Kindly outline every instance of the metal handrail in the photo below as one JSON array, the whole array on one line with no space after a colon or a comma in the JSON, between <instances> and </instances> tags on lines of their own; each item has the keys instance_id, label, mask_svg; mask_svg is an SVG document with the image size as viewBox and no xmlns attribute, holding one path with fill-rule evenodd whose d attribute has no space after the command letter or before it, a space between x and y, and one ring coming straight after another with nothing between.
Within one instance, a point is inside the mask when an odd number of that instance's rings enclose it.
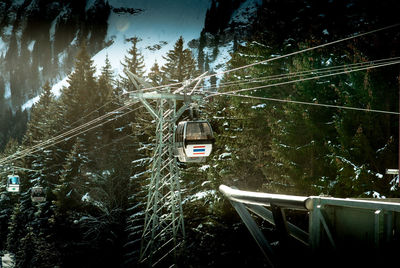
<instances>
[{"instance_id":1,"label":"metal handrail","mask_svg":"<svg viewBox=\"0 0 400 268\"><path fill-rule=\"evenodd\" d=\"M242 203L247 204L259 205L264 206L269 206L270 204L274 204L282 208L287 208L303 210L309 210L310 208L311 198L309 197L301 196L285 195L254 192L240 190L234 189L225 185L220 185L219 189L225 196L231 200Z\"/></svg>"}]
</instances>

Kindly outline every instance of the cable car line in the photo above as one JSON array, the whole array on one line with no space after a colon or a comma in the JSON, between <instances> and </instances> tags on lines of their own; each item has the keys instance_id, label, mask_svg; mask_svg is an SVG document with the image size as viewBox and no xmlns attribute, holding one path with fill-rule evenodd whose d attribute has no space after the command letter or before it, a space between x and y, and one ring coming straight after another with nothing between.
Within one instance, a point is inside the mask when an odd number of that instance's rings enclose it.
<instances>
[{"instance_id":1,"label":"cable car line","mask_svg":"<svg viewBox=\"0 0 400 268\"><path fill-rule=\"evenodd\" d=\"M226 92L214 93L216 92L209 92L212 93L204 98L214 97L212 96L231 95L240 92L262 89L270 87L294 83L326 77L332 76L340 74L345 74L357 71L387 66L400 63L400 61L391 61L391 62L374 65L365 67L361 67L356 69L343 71L329 74L289 81L267 85L260 86L256 87L237 90ZM42 146L48 142L56 139L61 138L82 128L101 120L105 117L118 111L130 106L132 103L126 105L104 115L93 120L88 122L85 124L56 137L37 145L32 148L28 148L31 150L37 147ZM399 114L395 112L375 110L371 110L352 107L353 108L344 108L347 106L339 106L324 104L318 104L321 106L356 110L374 112L394 114ZM18 158L13 159L18 159L28 154L33 153L28 150L27 152L23 151L10 156L0 160L0 164L4 163L5 161L9 162L11 157L20 154ZM62 141L59 141L48 145L44 148L46 148L54 145ZM90 130L104 123L98 125L88 129L83 132L85 132ZM268 100L274 101L278 101L278 99L271 98ZM80 134L79 133L67 138L69 139L76 136ZM305 104L300 102L292 101L292 103ZM233 96L244 97L243 95L235 95ZM288 102L288 100L279 100L284 101ZM208 91L202 91L203 93ZM312 105L318 105L314 103ZM123 114L119 116L123 116ZM33 151L35 152L39 150ZM104 122L107 123L108 121Z\"/></svg>"},{"instance_id":2,"label":"cable car line","mask_svg":"<svg viewBox=\"0 0 400 268\"><path fill-rule=\"evenodd\" d=\"M207 90L214 89L218 89L228 87L232 85L243 85L251 83L258 83L284 79L293 78L305 75L315 75L334 71L343 69L368 65L372 65L378 63L394 61L400 59L400 57L394 57L390 58L357 63L341 65L342 66L335 66L315 69L284 74L266 76L249 79L245 79L241 80L219 83L218 86L206 86L202 88Z\"/></svg>"},{"instance_id":3,"label":"cable car line","mask_svg":"<svg viewBox=\"0 0 400 268\"><path fill-rule=\"evenodd\" d=\"M22 171L32 172L37 173L41 173L41 171L37 170L31 169L20 167L13 165L12 166L13 171L15 169ZM5 171L1 172L0 173L1 174L9 173L7 170L7 172Z\"/></svg>"},{"instance_id":4,"label":"cable car line","mask_svg":"<svg viewBox=\"0 0 400 268\"><path fill-rule=\"evenodd\" d=\"M278 83L259 86L254 87L235 90L230 91L226 92L219 92L217 93L213 92L209 92L213 94L211 94L205 97L206 98L223 95L233 94L235 93L249 91L263 89L275 86L285 85L295 83L312 80L326 77L335 76L333 75L347 74L349 73L363 70L376 68L383 67L400 63L400 61L394 61L388 63L380 64L373 66L364 67L352 70L349 70L338 72L331 74L322 75L313 77L303 78L295 80L287 81Z\"/></svg>"},{"instance_id":5,"label":"cable car line","mask_svg":"<svg viewBox=\"0 0 400 268\"><path fill-rule=\"evenodd\" d=\"M0 164L1 164L19 159L25 156L55 145L63 141L68 140L79 135L102 125L109 122L119 118L140 108L140 107L129 111L107 120L107 121L100 123L80 132L73 134L75 132L80 130L85 127L92 125L92 124L104 119L110 115L110 114L114 114L116 110L122 110L134 104L139 102L134 102L119 108L102 116L95 119L75 128L64 133L56 137L50 139L19 152L13 154L0 160ZM67 136L71 134L74 135Z\"/></svg>"},{"instance_id":6,"label":"cable car line","mask_svg":"<svg viewBox=\"0 0 400 268\"><path fill-rule=\"evenodd\" d=\"M70 134L96 122L102 120L112 114L116 112L124 109L135 103L130 103L106 114L84 124L63 134L27 149L21 152L18 152L8 157L4 158L0 160L0 164L7 162L24 157L26 155L40 150L54 145L60 143L62 140L47 145L46 147L37 149L36 151L31 151L34 149L42 146L51 141L62 138ZM345 74L357 71L386 66L400 63L400 61L392 61L388 63L383 63L366 67L357 68L357 69L343 71L330 74L323 75L312 77L304 78L296 80L255 87L219 93L211 92L213 94L204 97L207 98L215 96L226 95L231 95L240 92L262 89L274 86L276 86L299 82L327 77L340 74ZM110 120L90 128L82 132L66 138L69 139L76 136L80 134L88 131L110 121ZM394 114L399 114L395 112L375 110L367 110L373 112L387 113ZM356 108L347 108L349 109L367 111L366 109ZM340 108L333 105L322 105L322 104L318 106L333 107ZM306 104L298 102L292 101L293 103ZM278 99L272 99L272 98L268 100L273 100L278 101ZM235 95L238 96L243 97L243 95ZM346 105L341 108L345 109ZM311 105L316 105L315 103ZM123 114L119 116L126 115ZM201 91L204 93L205 91Z\"/></svg>"},{"instance_id":7,"label":"cable car line","mask_svg":"<svg viewBox=\"0 0 400 268\"><path fill-rule=\"evenodd\" d=\"M385 27L367 32L355 35L327 43L309 48L297 51L280 56L272 58L246 65L235 68L218 73L200 77L190 81L196 81L200 79L208 78L214 76L220 75L239 70L251 67L256 65L263 64L279 59L291 56L324 47L348 40L356 38L388 29L399 26L400 24L396 24ZM86 126L103 119L103 117L101 116L85 124L58 136L50 139L46 142L41 144L45 144L54 140L62 137L71 133L71 131L75 131L80 129ZM25 151L15 153L9 157L4 158L0 160L0 164L4 163L10 160L14 155L28 154L30 150L23 150ZM235 91L224 93L216 94L212 94L206 97L207 98L212 96L227 95L227 93L235 93L252 89L243 89L239 91ZM303 79L282 83L284 84L313 79L330 76L330 75L323 76ZM152 87L142 89L142 91L147 91L167 87L164 85ZM176 83L172 83L166 86L179 85L184 84L181 82ZM271 85L252 88L257 89L268 87L272 86ZM130 104L124 106L117 109L118 110L123 109ZM105 115L109 115L116 111L115 110ZM33 147L38 147L41 145L37 145ZM129 92L125 92L124 94L131 93ZM17 159L22 158L18 157ZM56 142L59 143L60 141Z\"/></svg>"},{"instance_id":8,"label":"cable car line","mask_svg":"<svg viewBox=\"0 0 400 268\"><path fill-rule=\"evenodd\" d=\"M390 58L383 59L377 60L373 60L369 61L350 64L346 64L338 66L331 66L309 70L294 72L283 74L260 77L249 79L238 80L238 81L251 82L262 82L271 80L275 80L284 79L290 77L297 76L306 75L310 73L313 74L324 73L328 71L339 69L342 69L351 67L363 65L369 65L374 64L380 62L389 61L393 60L400 59L400 57L392 57ZM237 83L237 81L232 81L231 82L219 83L219 88L222 84L223 86ZM204 88L208 88L210 87L206 87Z\"/></svg>"},{"instance_id":9,"label":"cable car line","mask_svg":"<svg viewBox=\"0 0 400 268\"><path fill-rule=\"evenodd\" d=\"M369 109L353 107L349 106L345 106L326 104L310 102L281 99L276 98L260 97L248 95L244 95L238 94L229 93L225 95L236 97L240 97L254 99L281 102L299 104L305 105L320 106L329 108L333 108L344 109L360 111L367 112L383 113L386 114L399 115L400 113L398 112L387 111L383 110Z\"/></svg>"},{"instance_id":10,"label":"cable car line","mask_svg":"<svg viewBox=\"0 0 400 268\"><path fill-rule=\"evenodd\" d=\"M56 141L50 144L48 144L44 146L37 149L32 148L36 146L31 147L29 151L25 152L26 151L19 152L20 153L24 152L24 154L20 155L16 155L18 152L12 155L10 155L15 157L13 159L9 159L3 158L0 162L1 165L4 161L2 160L7 160L4 162L8 162L16 160L25 156L36 152L55 145L63 141L79 135L95 128L126 115L127 114L131 112L135 111L141 108L140 106L134 109L127 108L130 109L130 110L113 118L109 119L108 120L104 122L91 127L91 128L85 130L63 139L63 140ZM46 141L42 143L41 142L42 146ZM36 149L34 150L31 149Z\"/></svg>"},{"instance_id":11,"label":"cable car line","mask_svg":"<svg viewBox=\"0 0 400 268\"><path fill-rule=\"evenodd\" d=\"M279 59L284 58L303 53L309 51L328 46L356 38L385 30L396 27L400 25L400 23L392 25L362 33L341 39L330 42L316 46L293 52L287 54L272 58L267 59L262 61L249 64L217 73L198 77L190 80L191 82L225 74L239 70L251 67L256 65L263 64ZM178 82L176 83L172 83L167 85L163 85L140 89L143 91L147 91L156 89L163 88L174 85L180 85L185 82ZM127 91L124 95L132 92L134 91Z\"/></svg>"},{"instance_id":12,"label":"cable car line","mask_svg":"<svg viewBox=\"0 0 400 268\"><path fill-rule=\"evenodd\" d=\"M27 149L20 152L17 152L9 157L4 158L0 160L0 164L4 163L4 160L8 160L11 157L19 154L23 154L27 155L24 153L28 152L33 149L39 148L39 150L43 149L41 147L46 145L50 142L52 142L60 139L67 140L71 138L72 137L67 137L68 135L80 130L85 127L97 122L115 113L115 111L123 110L123 109L127 107L121 107L111 112L105 114L90 121L86 123L61 134L57 136L35 145ZM135 103L130 103L129 106L133 104Z\"/></svg>"},{"instance_id":13,"label":"cable car line","mask_svg":"<svg viewBox=\"0 0 400 268\"><path fill-rule=\"evenodd\" d=\"M339 43L345 41L363 36L382 31L399 26L400 22L392 25L377 29L363 33L358 34L348 37L330 42L309 48L308 48L290 53L280 56L253 63L245 65L235 68L221 72L204 76L201 76L197 78L190 80L194 81L212 77L215 76L221 75L235 71L251 67L257 65L262 64L273 61L279 59L303 53L309 51ZM144 88L143 91L166 87L164 86L156 86L158 87ZM184 83L182 82L178 82L180 83L169 84L172 85L176 85ZM129 91L124 93L125 94L132 92L133 91Z\"/></svg>"},{"instance_id":14,"label":"cable car line","mask_svg":"<svg viewBox=\"0 0 400 268\"><path fill-rule=\"evenodd\" d=\"M396 27L400 25L400 23L397 23L392 25L377 29L362 33L330 42L312 47L311 47L293 52L283 55L257 62L245 65L235 68L217 73L208 75L203 77L203 79L213 77L211 76L216 76L221 75L232 72L251 67L256 65L263 64L280 59L288 57L299 54L328 46L342 42L352 39L378 32L382 31Z\"/></svg>"},{"instance_id":15,"label":"cable car line","mask_svg":"<svg viewBox=\"0 0 400 268\"><path fill-rule=\"evenodd\" d=\"M256 83L273 80L279 80L287 78L290 78L298 76L302 77L302 75L301 74L306 72L315 75L326 73L330 71L331 70L325 69L327 70L321 69L316 69L315 70L296 72L282 75L278 75L282 77L276 78L274 77L276 76L264 77L266 79L258 81L258 78L233 81L231 82L226 82L230 84L228 86L234 85L248 84L252 83ZM363 63L358 63L350 65L345 65L334 67L336 72L337 71L342 70L346 71L346 68L356 66L355 70L358 70L358 68L364 68L363 66L375 66L371 65L375 62L382 62L380 63L375 65L376 66L380 66L383 64L387 64L397 62L395 59L400 59L400 57L396 57L391 60L381 60L371 61ZM227 87L227 86L225 86L224 87L225 83L221 83L223 86L214 87L204 87L210 89L211 89ZM338 73L338 72L331 74L334 75ZM242 84L242 81L246 81L244 82ZM214 93L216 92L211 92Z\"/></svg>"},{"instance_id":16,"label":"cable car line","mask_svg":"<svg viewBox=\"0 0 400 268\"><path fill-rule=\"evenodd\" d=\"M127 135L126 135L118 139L114 140L111 142L100 147L94 149L89 152L91 152L100 150L115 143L120 142L122 140L129 138L129 137L134 139L136 137L130 134L129 134ZM150 125L149 126L141 128L142 131L145 130L149 129L154 126Z\"/></svg>"},{"instance_id":17,"label":"cable car line","mask_svg":"<svg viewBox=\"0 0 400 268\"><path fill-rule=\"evenodd\" d=\"M41 147L34 150L33 151L31 147L29 151L28 151L18 155L18 153L12 160L6 159L5 159L7 162L16 160L24 157L27 155L29 155L55 145L66 140L68 140L79 135L98 127L125 115L134 111L135 110L131 110L127 112L123 114L122 114L117 117L109 119L106 121L93 126L80 132L74 134L70 136L64 138L60 140L54 142L50 144L38 144L42 146ZM0 164L4 163L6 161L1 161Z\"/></svg>"}]
</instances>

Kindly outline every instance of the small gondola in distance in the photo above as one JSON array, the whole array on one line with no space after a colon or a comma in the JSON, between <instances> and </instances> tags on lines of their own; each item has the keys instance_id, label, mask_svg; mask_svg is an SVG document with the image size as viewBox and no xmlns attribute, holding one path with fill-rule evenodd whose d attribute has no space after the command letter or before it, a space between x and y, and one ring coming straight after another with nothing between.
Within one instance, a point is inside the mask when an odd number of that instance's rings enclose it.
<instances>
[{"instance_id":1,"label":"small gondola in distance","mask_svg":"<svg viewBox=\"0 0 400 268\"><path fill-rule=\"evenodd\" d=\"M20 177L17 175L8 175L7 178L7 184L6 188L8 192L19 192L20 190Z\"/></svg>"},{"instance_id":2,"label":"small gondola in distance","mask_svg":"<svg viewBox=\"0 0 400 268\"><path fill-rule=\"evenodd\" d=\"M31 188L31 198L32 202L44 202L46 200L45 193L43 187L39 186L35 186Z\"/></svg>"}]
</instances>

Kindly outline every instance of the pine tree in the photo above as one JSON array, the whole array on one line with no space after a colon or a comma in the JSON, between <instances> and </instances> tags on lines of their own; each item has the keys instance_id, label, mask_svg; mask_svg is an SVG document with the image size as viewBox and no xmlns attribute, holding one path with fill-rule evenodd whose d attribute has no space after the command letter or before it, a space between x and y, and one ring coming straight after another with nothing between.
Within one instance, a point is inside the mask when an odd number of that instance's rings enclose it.
<instances>
[{"instance_id":1,"label":"pine tree","mask_svg":"<svg viewBox=\"0 0 400 268\"><path fill-rule=\"evenodd\" d=\"M198 73L196 69L196 64L194 59L189 49L184 49L184 41L182 35L177 41L174 46L174 48L167 53L167 56L163 57L166 61L165 65L161 67L161 70L163 75L163 79L162 83L166 84L174 82L182 82L188 79L192 78Z\"/></svg>"},{"instance_id":2,"label":"pine tree","mask_svg":"<svg viewBox=\"0 0 400 268\"><path fill-rule=\"evenodd\" d=\"M204 72L205 68L205 58L204 60L205 56L204 51L203 49L200 50L199 48L198 58L197 63L198 61L198 70L199 68L200 72Z\"/></svg>"},{"instance_id":3,"label":"pine tree","mask_svg":"<svg viewBox=\"0 0 400 268\"><path fill-rule=\"evenodd\" d=\"M68 80L69 86L63 90L62 99L64 111L65 124L69 126L82 118L82 115L87 115L94 110L98 104L99 97L99 93L97 90L97 85L95 77L94 78L95 68L93 62L87 52L85 43L83 42L76 58L75 67L74 72L69 75ZM85 119L95 118L96 114L92 114Z\"/></svg>"},{"instance_id":4,"label":"pine tree","mask_svg":"<svg viewBox=\"0 0 400 268\"><path fill-rule=\"evenodd\" d=\"M124 62L121 62L122 66L126 69L130 71L132 73L139 76L139 77L143 77L143 76L145 72L144 57L143 56L137 47L137 43L141 40L137 37L134 37L129 39L130 43L131 41L132 46L128 51L128 56L124 56ZM121 80L122 86L126 88L130 88L131 86L131 82L128 78L124 76L120 76Z\"/></svg>"},{"instance_id":5,"label":"pine tree","mask_svg":"<svg viewBox=\"0 0 400 268\"><path fill-rule=\"evenodd\" d=\"M152 66L148 75L148 77L154 86L159 86L161 84L162 78L161 72L158 64L157 61L156 61L153 66Z\"/></svg>"},{"instance_id":6,"label":"pine tree","mask_svg":"<svg viewBox=\"0 0 400 268\"><path fill-rule=\"evenodd\" d=\"M370 196L374 191L385 196L392 195L397 186L393 185L390 177L382 177L387 166L398 166L393 159L397 159L397 148L393 141L393 137L389 130L394 123L394 118L382 114L343 110L333 119L335 130L337 131L338 137L335 143L329 143L329 147L331 154L329 155L332 165L337 171L336 179L332 185L332 191L338 196ZM340 79L339 84L342 89L339 93L339 100L346 106L375 109L384 109L385 105L381 98L388 94L392 94L383 86L388 81L381 81L383 75L379 69L369 71L350 74ZM394 73L392 77L396 77Z\"/></svg>"},{"instance_id":7,"label":"pine tree","mask_svg":"<svg viewBox=\"0 0 400 268\"><path fill-rule=\"evenodd\" d=\"M51 91L51 87L47 81L43 87L43 90L39 100L31 109L31 117L27 127L27 132L24 138L23 144L27 146L32 146L40 142L49 137L53 134L52 128L54 127L52 121L52 115L54 115L54 105L55 101L54 96Z\"/></svg>"},{"instance_id":8,"label":"pine tree","mask_svg":"<svg viewBox=\"0 0 400 268\"><path fill-rule=\"evenodd\" d=\"M114 109L115 107L112 102L113 102L113 89L114 91L113 84L114 80L113 79L114 77L111 65L107 54L106 56L105 63L101 70L101 74L98 80L98 89L99 95L98 104L99 108L98 113L99 116L103 115L108 112ZM107 126L103 126L103 131L107 131L105 130L109 128Z\"/></svg>"},{"instance_id":9,"label":"pine tree","mask_svg":"<svg viewBox=\"0 0 400 268\"><path fill-rule=\"evenodd\" d=\"M35 244L37 237L33 230L33 229L30 225L27 229L26 235L20 240L20 244L16 253L16 266L19 267L28 267L32 265L32 260L35 254L36 245Z\"/></svg>"},{"instance_id":10,"label":"pine tree","mask_svg":"<svg viewBox=\"0 0 400 268\"><path fill-rule=\"evenodd\" d=\"M17 255L17 256L23 254L24 248L24 238L28 236L30 232L29 228L32 224L34 217L35 208L32 204L29 193L25 190L29 187L26 185L22 185L21 190L20 197L17 203L15 203L14 209L9 223L7 241L7 250ZM22 256L20 261L26 261ZM25 183L27 181L22 181Z\"/></svg>"},{"instance_id":11,"label":"pine tree","mask_svg":"<svg viewBox=\"0 0 400 268\"><path fill-rule=\"evenodd\" d=\"M56 109L57 109L56 102L48 82L43 87L43 91L38 102L31 108L31 119L28 124L26 133L22 141L23 146L28 148L39 144L51 138L56 132L58 128L55 124ZM49 184L56 183L58 179L57 172L59 167L61 166L57 156L57 151L53 146L41 150L37 150L33 153L29 154L24 157L24 167L32 171L28 172L24 178L28 183L28 185L45 187L44 188L45 193L48 189ZM51 170L47 169L51 166Z\"/></svg>"},{"instance_id":12,"label":"pine tree","mask_svg":"<svg viewBox=\"0 0 400 268\"><path fill-rule=\"evenodd\" d=\"M105 64L102 68L98 83L99 85L99 95L100 99L99 103L106 103L110 101L113 89L113 75L112 68L111 64L109 60L108 53L105 60ZM101 111L100 114L104 114Z\"/></svg>"},{"instance_id":13,"label":"pine tree","mask_svg":"<svg viewBox=\"0 0 400 268\"><path fill-rule=\"evenodd\" d=\"M205 59L206 55L204 53L204 48L206 45L206 35L204 29L203 29L200 36L198 48L198 60L197 58L198 65L198 69L199 69L201 73L203 73L205 69Z\"/></svg>"},{"instance_id":14,"label":"pine tree","mask_svg":"<svg viewBox=\"0 0 400 268\"><path fill-rule=\"evenodd\" d=\"M64 167L60 175L60 183L55 190L57 200L56 204L58 209L61 213L65 213L72 212L81 205L81 198L89 191L91 182L90 178L87 173L90 160L86 149L81 138L78 138L66 160Z\"/></svg>"}]
</instances>

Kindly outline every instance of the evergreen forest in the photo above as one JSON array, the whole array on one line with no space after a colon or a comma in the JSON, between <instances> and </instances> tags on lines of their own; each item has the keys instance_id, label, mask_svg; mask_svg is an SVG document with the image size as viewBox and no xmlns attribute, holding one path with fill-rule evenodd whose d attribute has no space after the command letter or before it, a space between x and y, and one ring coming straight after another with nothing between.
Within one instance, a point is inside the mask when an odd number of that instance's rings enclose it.
<instances>
[{"instance_id":1,"label":"evergreen forest","mask_svg":"<svg viewBox=\"0 0 400 268\"><path fill-rule=\"evenodd\" d=\"M257 245L231 205L217 189L222 184L245 190L294 195L324 195L336 197L381 198L400 197L399 178L384 174L387 168L397 168L399 153L399 115L400 65L396 61L400 55L400 27L396 25L400 8L398 1L319 1L272 0L262 1L250 35L245 42L236 42L225 70L238 70L225 73L220 81L212 77L202 84L202 93L209 98L200 107L200 117L210 122L216 139L212 154L205 163L180 163L182 201L186 232L185 250L179 260L181 267L267 267ZM88 41L82 39L73 61L73 70L68 77L68 86L63 88L59 98L53 95L49 81L42 85L40 99L29 111L6 112L0 119L0 127L7 130L7 142L0 153L1 180L14 171L21 179L21 193L7 193L4 183L0 190L0 251L14 253L16 267L138 267L142 231L156 130L150 114L140 102L132 102L125 92L136 90L127 76L113 74L108 57L104 62L100 76L96 76ZM207 69L204 54L195 58L182 36L164 57L167 63L161 66L155 62L149 73L145 74L145 60L137 47L140 37L126 39L132 45L121 63L128 70L155 87L181 83L199 76ZM221 8L229 2L239 6L240 1L216 0L208 11L202 36L206 33L214 39L217 57L219 37L226 26L226 9ZM36 204L30 199L33 186L43 186L47 200ZM392 26L386 29L327 46L321 45L359 34ZM274 239L273 227L266 224L262 227ZM240 67L266 60L272 60L245 68ZM307 50L290 56L280 57L302 50ZM54 142L54 137L66 137Z\"/></svg>"}]
</instances>

